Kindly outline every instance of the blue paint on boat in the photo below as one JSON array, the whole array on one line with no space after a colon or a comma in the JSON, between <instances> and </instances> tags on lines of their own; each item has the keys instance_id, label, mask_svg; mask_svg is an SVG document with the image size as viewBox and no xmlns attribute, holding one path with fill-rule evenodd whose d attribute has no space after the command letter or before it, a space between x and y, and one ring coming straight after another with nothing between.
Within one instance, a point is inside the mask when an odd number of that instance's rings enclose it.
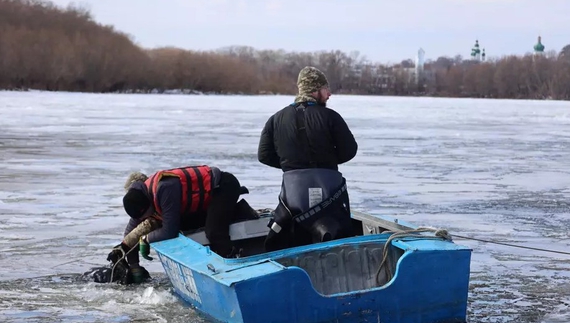
<instances>
[{"instance_id":1,"label":"blue paint on boat","mask_svg":"<svg viewBox=\"0 0 570 323\"><path fill-rule=\"evenodd\" d=\"M466 322L467 303L470 267L471 249L434 236L394 238L389 245L390 251L386 261L394 275L387 281L377 280L378 269L383 257L382 252L390 233L364 235L233 259L225 259L214 253L210 249L182 234L173 239L152 243L177 294L196 309L216 321L256 323L277 322L317 323L326 322L437 323Z\"/></svg>"}]
</instances>

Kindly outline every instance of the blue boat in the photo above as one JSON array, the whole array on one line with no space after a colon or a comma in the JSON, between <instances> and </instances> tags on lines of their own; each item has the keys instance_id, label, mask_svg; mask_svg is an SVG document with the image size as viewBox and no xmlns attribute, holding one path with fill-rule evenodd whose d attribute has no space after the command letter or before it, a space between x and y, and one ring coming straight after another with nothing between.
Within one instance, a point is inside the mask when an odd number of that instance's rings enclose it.
<instances>
[{"instance_id":1,"label":"blue boat","mask_svg":"<svg viewBox=\"0 0 570 323\"><path fill-rule=\"evenodd\" d=\"M260 218L233 223L230 228L230 234L235 243L247 244L250 253L240 258L226 259L211 251L203 232L184 233L173 239L152 243L176 293L198 311L217 322L274 323L372 322L392 323L437 323L466 322L471 249L456 244L443 234L430 232L417 233L422 229L387 217L353 212L352 219L358 231L358 236L265 253L262 246L268 231L267 223L271 217L271 212L260 213Z\"/></svg>"}]
</instances>

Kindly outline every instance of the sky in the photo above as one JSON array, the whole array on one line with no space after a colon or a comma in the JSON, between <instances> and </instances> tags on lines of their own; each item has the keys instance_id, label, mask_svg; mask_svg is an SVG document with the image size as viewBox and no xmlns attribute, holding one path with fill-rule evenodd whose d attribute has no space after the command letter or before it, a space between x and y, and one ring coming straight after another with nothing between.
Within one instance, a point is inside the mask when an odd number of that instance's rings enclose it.
<instances>
[{"instance_id":1,"label":"sky","mask_svg":"<svg viewBox=\"0 0 570 323\"><path fill-rule=\"evenodd\" d=\"M570 10L570 0L423 0L189 0L84 0L80 1L52 0L54 4L65 7L71 3L87 8L97 22L107 25L114 25L116 29L129 34L138 45L145 48L169 46L193 50L212 50L229 46L249 46L259 49L282 49L286 51L307 52L326 50L357 51L371 61L381 63L393 63L408 59L414 59L419 48L424 48L426 59L436 59L441 56L469 56L476 38L489 57L500 57L506 55L523 55L532 51L539 35L547 51L553 50L558 51L570 42L570 24L567 17Z\"/></svg>"}]
</instances>

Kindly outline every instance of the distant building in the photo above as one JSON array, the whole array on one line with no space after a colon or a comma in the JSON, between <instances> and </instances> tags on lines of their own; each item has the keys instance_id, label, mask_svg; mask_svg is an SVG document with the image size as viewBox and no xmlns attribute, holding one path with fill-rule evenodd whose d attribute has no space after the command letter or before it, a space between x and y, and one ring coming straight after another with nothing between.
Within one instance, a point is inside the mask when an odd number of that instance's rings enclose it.
<instances>
[{"instance_id":1,"label":"distant building","mask_svg":"<svg viewBox=\"0 0 570 323\"><path fill-rule=\"evenodd\" d=\"M472 60L479 61L481 61L482 59L481 51L478 40L476 40L475 44L471 51L471 55ZM483 60L484 60L485 55L483 49Z\"/></svg>"},{"instance_id":2,"label":"distant building","mask_svg":"<svg viewBox=\"0 0 570 323\"><path fill-rule=\"evenodd\" d=\"M416 84L420 84L420 80L423 79L424 72L425 56L425 51L421 48L420 48L417 53L415 64L415 80Z\"/></svg>"},{"instance_id":3,"label":"distant building","mask_svg":"<svg viewBox=\"0 0 570 323\"><path fill-rule=\"evenodd\" d=\"M535 44L533 48L534 48L534 54L537 55L543 55L544 53L545 46L541 43L541 36L538 36L538 39L537 44Z\"/></svg>"},{"instance_id":4,"label":"distant building","mask_svg":"<svg viewBox=\"0 0 570 323\"><path fill-rule=\"evenodd\" d=\"M409 85L415 85L419 87L424 87L427 81L434 77L434 71L430 70L429 67L426 71L425 60L425 52L423 48L419 48L416 54L415 61L413 64L411 59L404 61L391 70L391 74L393 78L392 82L393 81L399 80Z\"/></svg>"}]
</instances>

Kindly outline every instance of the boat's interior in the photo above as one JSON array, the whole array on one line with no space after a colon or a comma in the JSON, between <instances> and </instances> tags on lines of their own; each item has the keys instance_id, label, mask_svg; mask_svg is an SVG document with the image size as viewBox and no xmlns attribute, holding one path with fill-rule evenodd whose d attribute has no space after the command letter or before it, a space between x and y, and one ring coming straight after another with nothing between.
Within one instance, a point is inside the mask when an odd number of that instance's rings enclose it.
<instances>
[{"instance_id":1,"label":"boat's interior","mask_svg":"<svg viewBox=\"0 0 570 323\"><path fill-rule=\"evenodd\" d=\"M328 295L372 288L384 285L387 281L384 269L379 272L383 256L384 242L376 242L367 244L347 245L327 249L317 250L275 260L285 266L298 266L307 272L316 291L324 295ZM388 254L386 265L394 272L398 258L403 254L402 250L392 247L396 251Z\"/></svg>"},{"instance_id":2,"label":"boat's interior","mask_svg":"<svg viewBox=\"0 0 570 323\"><path fill-rule=\"evenodd\" d=\"M364 244L348 245L300 253L293 256L273 259L285 266L296 266L305 270L309 276L315 289L321 294L327 295L365 289L384 285L387 281L384 268L379 274L379 270L383 256L384 241L377 241ZM272 217L272 209L261 209L254 212L246 212L247 216L242 216L230 225L230 236L234 246L240 250L239 257L247 257L260 254L265 252L264 245L265 239L269 231L268 223ZM383 226L372 216L360 213L356 217L353 212L352 222L355 234L360 235L381 233L385 231L392 231L400 226L394 223L387 223ZM384 266L394 273L396 264L403 251L391 245ZM205 235L203 228L189 232L185 232L186 236L203 245L208 245L208 240Z\"/></svg>"}]
</instances>

